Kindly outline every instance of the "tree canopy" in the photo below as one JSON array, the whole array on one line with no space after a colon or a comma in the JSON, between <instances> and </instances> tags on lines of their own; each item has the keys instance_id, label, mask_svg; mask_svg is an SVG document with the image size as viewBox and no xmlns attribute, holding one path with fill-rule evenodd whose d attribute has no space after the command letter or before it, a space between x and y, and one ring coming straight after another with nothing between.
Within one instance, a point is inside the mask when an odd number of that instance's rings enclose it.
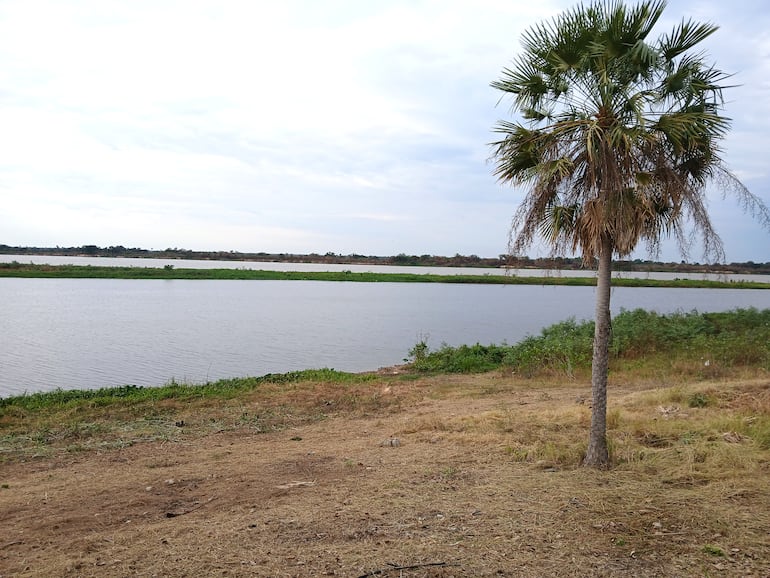
<instances>
[{"instance_id":1,"label":"tree canopy","mask_svg":"<svg viewBox=\"0 0 770 578\"><path fill-rule=\"evenodd\" d=\"M551 21L534 26L522 36L523 51L491 86L512 97L512 112L520 113L521 121L500 121L494 129L503 138L493 144L496 176L502 181L530 187L514 218L511 251L518 255L539 235L551 243L555 253L578 252L590 263L599 255L601 238L609 238L617 257L629 256L643 241L652 255L658 252L661 240L673 234L685 257L699 235L706 259L724 260L723 245L707 213L706 186L713 183L724 193L735 193L742 206L769 224L768 209L725 167L719 146L731 123L721 112L728 75L707 62L704 52L688 52L718 29L715 25L684 20L669 33L649 39L667 4L662 0L650 0L631 7L616 1L597 2L571 9Z\"/></svg>"}]
</instances>

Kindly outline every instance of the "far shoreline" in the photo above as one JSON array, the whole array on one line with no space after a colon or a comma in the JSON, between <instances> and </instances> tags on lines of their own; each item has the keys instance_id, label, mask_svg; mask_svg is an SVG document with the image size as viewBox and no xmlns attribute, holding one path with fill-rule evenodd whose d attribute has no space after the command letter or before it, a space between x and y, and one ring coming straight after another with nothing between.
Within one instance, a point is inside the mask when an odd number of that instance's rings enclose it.
<instances>
[{"instance_id":1,"label":"far shoreline","mask_svg":"<svg viewBox=\"0 0 770 578\"><path fill-rule=\"evenodd\" d=\"M521 285L595 286L596 280L594 276L562 276L557 273L546 276L523 276L516 274L451 274L413 273L355 272L349 269L337 271L306 271L233 268L227 269L212 268L200 269L177 267L171 263L161 267L80 265L47 265L12 261L0 263L0 277L10 278L71 279L184 280L323 281L335 282L448 283L475 284ZM684 279L656 279L644 277L613 277L613 285L619 287L700 288L725 289L770 289L770 283L765 282L741 280Z\"/></svg>"},{"instance_id":2,"label":"far shoreline","mask_svg":"<svg viewBox=\"0 0 770 578\"><path fill-rule=\"evenodd\" d=\"M553 256L532 258L524 255L501 254L495 257L481 257L476 254L447 256L427 254L409 255L404 253L388 256L333 253L282 253L223 251L203 251L180 248L169 248L161 250L125 247L121 245L105 247L95 245L43 247L13 246L0 244L0 257L23 258L39 256L86 258L153 259L179 261L219 261L231 263L250 262L284 264L375 266L442 268L533 270L564 271L591 271L580 257ZM724 263L666 262L644 259L622 260L613 261L613 270L617 272L636 273L655 273L725 275L770 275L770 262L762 263L752 261Z\"/></svg>"}]
</instances>

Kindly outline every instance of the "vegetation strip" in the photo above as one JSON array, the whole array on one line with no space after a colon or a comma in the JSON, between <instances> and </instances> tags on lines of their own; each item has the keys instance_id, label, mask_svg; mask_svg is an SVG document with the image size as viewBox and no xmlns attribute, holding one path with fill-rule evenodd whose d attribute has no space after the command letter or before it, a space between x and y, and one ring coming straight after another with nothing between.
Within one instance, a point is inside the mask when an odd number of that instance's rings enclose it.
<instances>
[{"instance_id":1,"label":"vegetation strip","mask_svg":"<svg viewBox=\"0 0 770 578\"><path fill-rule=\"evenodd\" d=\"M613 330L609 348L611 369L656 372L681 364L688 367L696 379L713 378L726 368L750 366L770 371L770 309L757 310L749 308L715 313L681 312L664 315L639 309L623 311L612 319ZM594 321L567 320L542 329L540 335L527 337L516 344L441 346L433 351L425 340L418 342L408 353L412 369L419 372L436 374L485 372L499 370L529 377L544 373L572 378L590 374Z\"/></svg>"},{"instance_id":2,"label":"vegetation strip","mask_svg":"<svg viewBox=\"0 0 770 578\"><path fill-rule=\"evenodd\" d=\"M312 272L302 271L279 271L240 269L192 269L169 266L161 268L64 265L59 266L13 263L0 263L0 277L41 278L72 278L196 280L272 280L354 282L439 283L518 285L540 285L595 286L597 280L593 277L564 277L560 276L536 277L508 275L446 275L399 273L384 273L341 271ZM770 289L770 283L750 281L720 281L700 279L680 279L666 280L643 278L614 278L613 286L637 287L758 289Z\"/></svg>"},{"instance_id":3,"label":"vegetation strip","mask_svg":"<svg viewBox=\"0 0 770 578\"><path fill-rule=\"evenodd\" d=\"M692 382L726 377L734 368L750 367L762 372L770 371L770 309L759 310L750 308L717 313L675 313L664 315L639 309L624 311L614 317L612 322L611 369L620 373L641 375L682 374ZM87 421L89 415L116 410L145 419L153 413L164 413L164 404L174 400L190 406L235 399L269 389L282 399L304 383L331 384L338 395L347 396L357 388L388 379L388 375L373 373L351 373L324 368L228 379L200 384L181 383L174 380L158 388L132 385L80 390L57 390L0 398L0 432L30 427L33 416L43 417L51 427L60 427L66 414ZM407 366L394 376L394 380L415 379L421 374L437 375L482 373L496 370L528 379L540 376L555 376L576 380L590 374L593 322L570 319L547 327L536 336L530 336L515 344L451 346L444 344L433 350L424 339L414 345L408 353ZM770 449L770 425L768 435L765 443Z\"/></svg>"}]
</instances>

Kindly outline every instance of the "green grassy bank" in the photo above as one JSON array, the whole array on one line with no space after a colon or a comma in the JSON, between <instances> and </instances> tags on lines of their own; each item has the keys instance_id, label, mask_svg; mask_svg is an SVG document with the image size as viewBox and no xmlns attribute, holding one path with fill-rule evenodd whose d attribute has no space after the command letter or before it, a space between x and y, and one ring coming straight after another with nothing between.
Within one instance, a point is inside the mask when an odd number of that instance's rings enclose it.
<instances>
[{"instance_id":1,"label":"green grassy bank","mask_svg":"<svg viewBox=\"0 0 770 578\"><path fill-rule=\"evenodd\" d=\"M751 367L770 372L770 309L760 310L750 308L714 313L683 312L664 315L639 309L621 312L612 320L611 370L654 376L670 373L696 380L718 378L737 367ZM568 320L543 329L539 335L528 337L515 344L467 345L452 347L444 344L433 351L426 341L418 342L409 352L412 369L428 373L465 373L489 371L499 369L530 377L545 374L573 377L590 375L594 327L593 321L578 322Z\"/></svg>"},{"instance_id":2,"label":"green grassy bank","mask_svg":"<svg viewBox=\"0 0 770 578\"><path fill-rule=\"evenodd\" d=\"M715 313L676 313L664 315L639 309L621 312L613 318L611 349L611 371L625 371L686 374L693 379L714 378L737 367L749 367L770 372L770 309L747 308ZM530 336L515 344L464 345L456 347L443 344L433 351L427 341L419 341L407 353L407 375L454 373L478 373L496 370L528 377L555 375L571 378L590 372L594 326L592 321L577 322L570 319L543 329L539 335ZM83 404L88 407L105 407L113 404L154 403L170 399L193 401L197 399L228 399L268 384L291 386L297 383L311 381L344 385L364 383L382 377L374 373L349 373L326 368L221 380L200 384L191 384L172 381L159 387L124 386L91 390L60 390L0 398L0 423L15 411L32 411Z\"/></svg>"},{"instance_id":3,"label":"green grassy bank","mask_svg":"<svg viewBox=\"0 0 770 578\"><path fill-rule=\"evenodd\" d=\"M399 273L354 272L348 271L328 272L278 271L239 269L191 269L168 266L162 268L59 265L61 266L12 263L0 263L0 277L45 278L99 278L124 279L240 280L298 280L349 282L445 283L519 285L595 286L595 277L563 277L559 276L537 277L506 275L446 275ZM699 288L770 289L770 283L747 281L720 281L693 279L660 280L643 278L617 278L612 281L615 286L632 287Z\"/></svg>"},{"instance_id":4,"label":"green grassy bank","mask_svg":"<svg viewBox=\"0 0 770 578\"><path fill-rule=\"evenodd\" d=\"M216 416L222 407L242 407L244 400L257 395L265 402L261 412L233 410L223 426L212 416L212 423L229 428L248 422L267 429L283 428L301 422L318 420L342 409L360 411L382 408L385 398L376 393L388 384L410 382L429 376L497 371L503 376L526 380L589 381L593 323L568 320L544 329L539 335L529 337L515 344L446 346L431 350L426 342L417 343L408 353L408 363L398 374L372 373L357 374L321 369L229 379L200 384L172 382L158 387L126 386L93 390L60 390L0 398L0 443L13 455L22 447L40 446L101 436L102 429L119 430L119 423L138 423L152 432L154 420L174 429L174 421L168 422L168 416L203 408ZM641 310L625 311L614 317L610 379L670 383L725 379L746 372L761 376L770 371L770 310L739 309L722 313L682 313L662 315ZM770 449L770 416L766 416L749 428L763 446ZM706 395L686 400L692 406L707 405L712 401ZM305 392L301 407L297 407L297 391Z\"/></svg>"}]
</instances>

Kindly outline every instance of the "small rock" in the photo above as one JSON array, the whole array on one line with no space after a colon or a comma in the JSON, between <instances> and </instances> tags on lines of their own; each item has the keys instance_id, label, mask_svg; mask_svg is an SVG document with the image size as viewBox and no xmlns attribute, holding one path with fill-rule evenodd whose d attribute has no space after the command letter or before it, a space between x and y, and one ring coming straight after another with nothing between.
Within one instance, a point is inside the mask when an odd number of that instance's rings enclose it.
<instances>
[{"instance_id":1,"label":"small rock","mask_svg":"<svg viewBox=\"0 0 770 578\"><path fill-rule=\"evenodd\" d=\"M402 444L399 438L388 438L390 439L385 440L379 444L382 447L398 447Z\"/></svg>"}]
</instances>

